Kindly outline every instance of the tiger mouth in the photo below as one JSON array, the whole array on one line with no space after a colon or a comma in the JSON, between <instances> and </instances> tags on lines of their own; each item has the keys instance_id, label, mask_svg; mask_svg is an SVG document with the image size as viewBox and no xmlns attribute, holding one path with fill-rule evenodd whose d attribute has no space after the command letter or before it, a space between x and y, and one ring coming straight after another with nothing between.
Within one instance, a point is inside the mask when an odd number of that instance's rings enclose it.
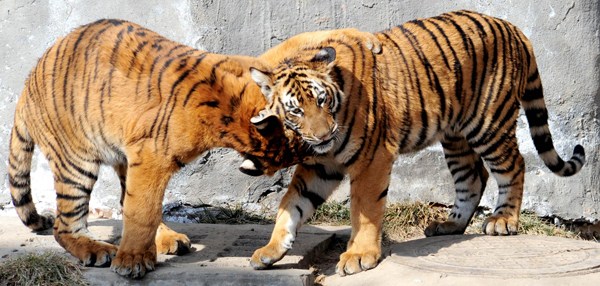
<instances>
[{"instance_id":1,"label":"tiger mouth","mask_svg":"<svg viewBox=\"0 0 600 286\"><path fill-rule=\"evenodd\" d=\"M334 142L333 138L320 142L319 144L314 144L312 145L312 149L318 154L324 154L328 152L333 148Z\"/></svg>"},{"instance_id":2,"label":"tiger mouth","mask_svg":"<svg viewBox=\"0 0 600 286\"><path fill-rule=\"evenodd\" d=\"M313 145L315 146L322 147L327 145L331 142L333 141L333 137L327 140L325 140L320 143Z\"/></svg>"}]
</instances>

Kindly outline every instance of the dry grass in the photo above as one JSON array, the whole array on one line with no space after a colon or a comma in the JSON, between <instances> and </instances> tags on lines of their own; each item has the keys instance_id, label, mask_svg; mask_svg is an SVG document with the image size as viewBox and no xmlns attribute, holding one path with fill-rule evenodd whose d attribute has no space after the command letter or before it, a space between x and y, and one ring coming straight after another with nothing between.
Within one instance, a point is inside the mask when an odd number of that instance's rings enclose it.
<instances>
[{"instance_id":1,"label":"dry grass","mask_svg":"<svg viewBox=\"0 0 600 286\"><path fill-rule=\"evenodd\" d=\"M196 218L196 223L221 224L229 224L233 225L242 224L261 224L259 225L272 224L275 222L273 217L265 213L259 214L250 213L245 211L239 203L235 205L233 205L222 207L208 207L204 208L204 214Z\"/></svg>"},{"instance_id":2,"label":"dry grass","mask_svg":"<svg viewBox=\"0 0 600 286\"><path fill-rule=\"evenodd\" d=\"M437 205L418 202L413 203L392 203L387 205L384 215L383 222L383 239L384 245L387 245L420 237L424 237L423 232L426 227L432 222L436 220L446 220L450 208ZM537 217L534 213L523 211L520 216L519 227L519 234L553 236L578 239L597 240L600 236L598 232L586 230L582 227L576 224L563 225L559 227L554 225L549 219ZM350 225L350 211L343 203L331 202L327 202L318 208L314 215L307 222L308 224L319 225ZM465 233L470 234L478 234L482 233L481 226L484 220L487 216L480 213L473 218Z\"/></svg>"},{"instance_id":3,"label":"dry grass","mask_svg":"<svg viewBox=\"0 0 600 286\"><path fill-rule=\"evenodd\" d=\"M437 207L432 207L425 203L394 203L388 204L384 213L383 224L383 235L384 243L392 243L404 241L417 237L422 237L424 228L432 221L445 218L446 214L446 209ZM307 224L318 225L350 225L350 210L344 203L334 202L327 202L319 207L315 212L312 217L307 220Z\"/></svg>"},{"instance_id":4,"label":"dry grass","mask_svg":"<svg viewBox=\"0 0 600 286\"><path fill-rule=\"evenodd\" d=\"M49 252L39 254L35 252L18 257L4 260L0 265L0 285L89 285L83 278L81 271L81 265L55 253Z\"/></svg>"}]
</instances>

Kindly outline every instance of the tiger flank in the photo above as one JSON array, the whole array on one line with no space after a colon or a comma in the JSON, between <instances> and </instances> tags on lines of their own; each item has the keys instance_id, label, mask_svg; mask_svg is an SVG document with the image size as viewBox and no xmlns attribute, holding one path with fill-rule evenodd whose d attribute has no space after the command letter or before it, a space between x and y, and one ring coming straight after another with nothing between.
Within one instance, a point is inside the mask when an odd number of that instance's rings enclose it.
<instances>
[{"instance_id":1,"label":"tiger flank","mask_svg":"<svg viewBox=\"0 0 600 286\"><path fill-rule=\"evenodd\" d=\"M523 190L525 163L519 151L515 135L519 107L524 108L535 147L546 166L558 176L575 175L585 163L584 148L577 144L572 158L566 162L560 158L554 148L547 121L548 115L542 92L542 86L531 44L519 29L506 21L469 11L457 11L426 19L420 19L374 34L383 43L381 53L374 54L366 50L359 41L332 39L321 44L299 48L294 37L260 56L271 64L272 70L252 69L251 76L260 86L269 103L265 111L276 116L307 143L315 156L297 167L291 184L280 205L276 223L270 242L255 252L250 264L257 269L265 268L281 259L292 246L298 228L333 191L348 173L351 184L351 204L352 236L335 269L341 275L352 274L375 267L381 256L381 224L393 163L400 154L418 151L438 141L442 144L447 164L455 182L456 200L447 221L437 221L427 227L424 234L431 236L463 233L477 208L489 176L485 163L499 187L498 201L493 213L483 224L483 232L490 235L511 235L517 233Z\"/></svg>"}]
</instances>

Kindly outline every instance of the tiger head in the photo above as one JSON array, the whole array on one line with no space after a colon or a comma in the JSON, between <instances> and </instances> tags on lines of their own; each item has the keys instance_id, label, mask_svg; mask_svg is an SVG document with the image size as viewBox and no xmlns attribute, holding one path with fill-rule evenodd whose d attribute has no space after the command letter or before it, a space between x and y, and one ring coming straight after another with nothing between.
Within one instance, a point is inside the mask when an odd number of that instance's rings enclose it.
<instances>
[{"instance_id":1,"label":"tiger head","mask_svg":"<svg viewBox=\"0 0 600 286\"><path fill-rule=\"evenodd\" d=\"M277 116L288 128L299 134L302 139L317 154L325 154L333 148L340 129L335 119L335 115L339 109L344 95L342 91L330 75L336 55L335 49L327 46L316 53L300 54L293 58L284 60L271 71L263 71L251 67L251 77L258 84L269 103L261 115L252 118L252 123L259 124L269 115Z\"/></svg>"},{"instance_id":2,"label":"tiger head","mask_svg":"<svg viewBox=\"0 0 600 286\"><path fill-rule=\"evenodd\" d=\"M257 132L258 134L251 135L254 139L254 148L240 153L245 158L239 168L240 171L248 175L254 176L267 175L271 176L280 169L300 163L309 157L308 146L294 134L294 132L283 127L281 121L267 110L263 110L250 120L255 128L249 128L251 133Z\"/></svg>"}]
</instances>

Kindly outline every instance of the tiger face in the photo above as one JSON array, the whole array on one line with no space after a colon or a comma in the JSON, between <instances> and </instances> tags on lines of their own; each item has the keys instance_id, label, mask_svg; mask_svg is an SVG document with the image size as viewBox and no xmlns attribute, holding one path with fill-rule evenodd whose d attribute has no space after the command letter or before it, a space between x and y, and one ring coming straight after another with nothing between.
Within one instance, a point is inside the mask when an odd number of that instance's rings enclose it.
<instances>
[{"instance_id":1,"label":"tiger face","mask_svg":"<svg viewBox=\"0 0 600 286\"><path fill-rule=\"evenodd\" d=\"M300 135L302 139L317 154L323 154L328 152L333 148L340 129L336 121L335 115L339 109L344 95L336 82L331 79L329 73L333 66L336 54L335 49L328 47L322 49L308 61L301 61L302 54L295 59L285 61L279 65L271 72L251 68L252 79L260 86L262 92L270 103L266 109L262 111L260 115L251 120L256 125L266 118L273 115L278 117L287 127Z\"/></svg>"}]
</instances>

